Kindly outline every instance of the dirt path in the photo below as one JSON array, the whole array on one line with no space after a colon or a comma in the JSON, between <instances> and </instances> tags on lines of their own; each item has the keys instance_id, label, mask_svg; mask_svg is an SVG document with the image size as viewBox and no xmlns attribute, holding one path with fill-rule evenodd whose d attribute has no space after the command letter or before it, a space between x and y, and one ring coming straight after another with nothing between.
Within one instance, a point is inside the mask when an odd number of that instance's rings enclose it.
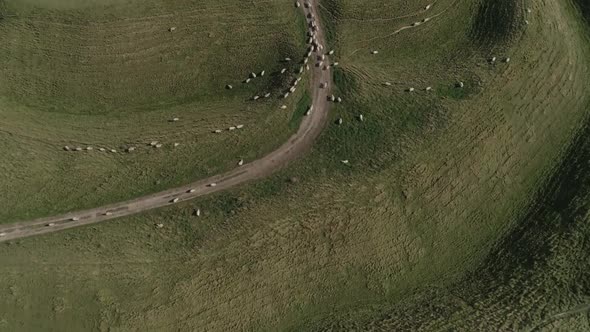
<instances>
[{"instance_id":1,"label":"dirt path","mask_svg":"<svg viewBox=\"0 0 590 332\"><path fill-rule=\"evenodd\" d=\"M414 24L403 26L392 32L384 35L376 36L359 42L365 45L364 46L356 49L351 52L343 57L343 59L349 58L353 55L362 50L367 50L368 44L372 41L378 39L382 39L391 37L398 34L403 31L408 29L417 28L422 26L426 24L430 24L433 20L444 14L451 8L458 4L460 0L454 0L451 4L432 16L426 17L423 20L415 22ZM420 14L429 11L424 9L423 11L410 15L412 16L416 16ZM396 17L391 19L397 19Z\"/></svg>"},{"instance_id":2,"label":"dirt path","mask_svg":"<svg viewBox=\"0 0 590 332\"><path fill-rule=\"evenodd\" d=\"M160 192L131 200L87 210L73 212L57 216L10 224L0 225L0 242L36 235L49 233L80 226L92 224L141 212L189 200L194 198L228 189L246 182L263 178L280 169L290 162L308 151L327 123L329 107L327 97L332 85L331 71L313 66L314 59L310 59L311 74L310 87L312 94L313 112L308 116L304 117L298 130L290 139L276 150L259 159L228 172L210 177L184 186ZM319 20L317 4L314 0L310 8L301 7L306 15L312 13L316 18L318 43L325 45L325 36ZM327 83L326 88L320 89L321 82ZM330 66L327 57L324 63ZM217 185L211 187L212 182Z\"/></svg>"},{"instance_id":3,"label":"dirt path","mask_svg":"<svg viewBox=\"0 0 590 332\"><path fill-rule=\"evenodd\" d=\"M355 18L345 18L341 19L341 21L345 21L366 22L386 22L390 21L403 19L417 16L427 12L436 4L438 0L434 0L427 6L429 7L423 7L418 11L412 13L399 16L395 17L383 18L363 19Z\"/></svg>"},{"instance_id":4,"label":"dirt path","mask_svg":"<svg viewBox=\"0 0 590 332\"><path fill-rule=\"evenodd\" d=\"M582 313L589 312L590 310L590 303L585 303L587 304L582 304L567 311L559 313L547 319L542 323L540 325L536 326L529 331L531 332L536 331L540 331L544 327L561 319L568 318L574 315Z\"/></svg>"}]
</instances>

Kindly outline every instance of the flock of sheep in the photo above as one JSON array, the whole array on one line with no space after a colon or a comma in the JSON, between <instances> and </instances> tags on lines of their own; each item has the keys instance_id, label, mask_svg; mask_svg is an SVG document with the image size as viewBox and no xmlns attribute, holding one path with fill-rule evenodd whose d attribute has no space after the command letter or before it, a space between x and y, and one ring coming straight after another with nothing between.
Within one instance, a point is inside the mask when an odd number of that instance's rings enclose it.
<instances>
[{"instance_id":1,"label":"flock of sheep","mask_svg":"<svg viewBox=\"0 0 590 332\"><path fill-rule=\"evenodd\" d=\"M95 151L95 147L89 146L83 147L75 146L77 147L64 146L62 150L75 152L84 151ZM146 146L157 149L161 148L165 145L158 141L151 141L150 143L146 144ZM96 149L96 151L102 152L117 153L120 151L114 148L107 148L101 147ZM125 146L120 149L125 152L130 153L138 149L136 146ZM169 122L176 122L180 120L180 119L176 117L169 120ZM178 147L181 143L175 142L171 144L174 148ZM240 129L244 125L239 125Z\"/></svg>"},{"instance_id":2,"label":"flock of sheep","mask_svg":"<svg viewBox=\"0 0 590 332\"><path fill-rule=\"evenodd\" d=\"M294 71L298 76L292 82L288 89L283 92L281 98L286 99L295 92L305 70L310 70L309 61L314 52L318 54L316 60L315 66L327 71L330 66L339 66L338 62L327 64L326 56L330 56L334 54L334 49L324 54L322 51L325 47L317 42L317 27L315 15L310 11L306 15L309 28L307 34L307 43L309 47L298 68ZM94 151L93 146L77 147L63 146L63 150L68 151ZM258 74L253 72L242 82L246 84L257 78L265 76L266 72L262 69ZM253 96L252 100L266 99L271 97L271 93L267 92L263 94ZM102 152L119 153L118 149L100 147L95 150ZM154 148L161 148L164 144L157 141L152 141L146 146ZM123 152L131 153L138 148L134 146L127 146L121 148ZM342 102L342 98L331 95L327 99L332 102ZM242 129L245 125L239 124L237 125L228 127L227 131ZM310 0L306 0L303 6L307 9L311 8ZM489 63L495 64L497 60L496 56L489 58ZM460 81L454 85L458 88L462 88L466 85ZM319 88L325 88L328 86L327 82L321 82ZM313 107L311 105L305 113L305 115L311 114ZM282 68L279 73L284 75L287 71L287 68ZM405 90L411 92L417 91L414 87L410 87ZM300 1L295 1L295 7L298 9L301 5ZM429 86L423 89L428 92L433 91L432 87ZM176 123L180 119L176 117L168 121ZM222 133L223 129L214 129L213 133ZM387 81L382 84L385 86L392 86L392 83ZM509 63L510 57L505 57L502 62ZM374 55L378 54L379 50L373 50L369 52ZM233 90L233 85L227 84L226 89ZM291 58L287 57L282 61L287 62L292 62ZM178 147L181 143L173 142L172 147ZM170 27L169 31L174 32L177 27ZM362 113L358 118L361 122L364 120ZM281 105L280 109L286 109L288 105ZM339 118L336 123L341 124L343 118ZM432 5L427 5L424 10L429 10ZM414 26L421 24L421 21L411 25ZM531 9L527 9L527 13L531 13Z\"/></svg>"},{"instance_id":3,"label":"flock of sheep","mask_svg":"<svg viewBox=\"0 0 590 332\"><path fill-rule=\"evenodd\" d=\"M310 70L309 62L313 53L317 53L315 66L324 70L328 70L330 66L338 66L339 62L334 62L330 65L325 57L334 55L334 49L326 53L323 52L324 46L317 41L317 27L315 15L310 10L306 15L309 27L307 34L308 40L307 39L308 48L306 53L301 62L299 67L295 72L298 76L292 81L288 90L284 91L282 98L285 99L295 92L298 84L302 79L303 72ZM75 147L63 146L64 151L92 151L95 149L91 146L81 147ZM259 77L264 77L266 73L263 70L257 74L253 72L242 82L246 84ZM145 146L157 149L162 148L164 144L157 141L152 141ZM271 92L267 92L263 94L253 96L252 100L256 101L262 98L271 98ZM343 99L332 94L327 97L330 102L341 103ZM104 152L117 153L118 149L99 147L96 151ZM242 129L245 125L240 124L228 127L226 131L230 131ZM138 148L134 146L128 146L122 149L129 154ZM304 115L306 116L311 114L313 110L313 104L309 106ZM487 60L491 64L495 64L498 59L494 56ZM321 82L319 88L323 89L328 87L328 82ZM305 0L304 5L308 10L311 7L310 0ZM465 84L460 81L456 83L456 88L464 88ZM335 123L339 125L343 124L343 120L340 116ZM195 209L194 215L201 216L201 209ZM508 56L502 59L504 63L509 63L511 59ZM283 68L279 71L281 75L287 73L287 68ZM177 122L181 120L176 117L169 120L169 122ZM236 165L240 166L244 165L244 160L240 159ZM341 164L350 165L349 160L341 160ZM373 55L378 55L379 50L373 50L369 52ZM106 217L112 215L113 212L107 211L103 213ZM180 199L177 197L170 201L170 203L177 203ZM357 119L362 122L365 119L361 113ZM165 224L157 223L156 228L163 228ZM406 90L408 92L414 92L416 88L411 87ZM428 86L423 90L428 91L433 91L432 87ZM299 1L295 1L295 5L298 9L301 5ZM392 82L384 82L383 86L391 86ZM209 183L207 187L215 187L217 183ZM72 217L70 221L78 221L80 217ZM285 58L283 62L291 62L292 58ZM226 89L231 90L234 86L227 84ZM215 129L213 133L221 133L222 129ZM189 189L187 193L194 193L196 189ZM172 27L168 30L172 32L176 30L176 27ZM171 145L177 147L181 144L176 142ZM287 105L281 105L280 109L286 109ZM45 226L54 226L56 223L50 223ZM411 25L416 26L422 23L417 22ZM430 4L424 10L430 9ZM531 13L530 8L526 12ZM3 237L6 233L0 233ZM525 21L527 25L529 21ZM426 22L426 19L421 22Z\"/></svg>"}]
</instances>

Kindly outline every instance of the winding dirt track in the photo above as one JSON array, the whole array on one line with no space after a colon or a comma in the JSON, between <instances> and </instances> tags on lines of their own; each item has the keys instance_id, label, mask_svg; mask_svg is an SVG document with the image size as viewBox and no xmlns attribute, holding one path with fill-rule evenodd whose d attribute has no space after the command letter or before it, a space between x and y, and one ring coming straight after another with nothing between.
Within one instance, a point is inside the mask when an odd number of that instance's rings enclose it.
<instances>
[{"instance_id":1,"label":"winding dirt track","mask_svg":"<svg viewBox=\"0 0 590 332\"><path fill-rule=\"evenodd\" d=\"M280 169L290 162L308 151L327 123L329 107L327 97L332 86L331 71L313 66L314 59L310 59L311 75L310 86L312 93L313 113L304 117L298 130L290 139L276 150L258 160L249 163L228 172L210 177L181 187L175 188L127 201L112 204L92 209L73 212L57 216L4 225L0 225L0 242L42 234L56 232L62 230L105 221L189 200L198 197L227 189L247 182L265 177ZM316 37L318 44L325 45L325 36L318 17L318 9L315 0L308 9L301 6L305 15L314 14L317 26ZM325 88L319 88L322 82L328 83ZM330 68L327 58L324 62ZM212 182L217 185L211 187Z\"/></svg>"}]
</instances>

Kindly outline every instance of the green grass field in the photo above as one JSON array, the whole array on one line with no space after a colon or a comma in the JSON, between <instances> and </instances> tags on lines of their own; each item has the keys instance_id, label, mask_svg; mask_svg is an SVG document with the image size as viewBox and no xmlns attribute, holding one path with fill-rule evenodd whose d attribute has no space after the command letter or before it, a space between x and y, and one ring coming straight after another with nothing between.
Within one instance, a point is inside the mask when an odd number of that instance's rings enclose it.
<instances>
[{"instance_id":1,"label":"green grass field","mask_svg":"<svg viewBox=\"0 0 590 332\"><path fill-rule=\"evenodd\" d=\"M589 265L590 143L588 116L590 109L588 89L590 57L588 3L581 0L557 2L439 0L426 12L428 1L320 0L323 18L339 67L334 73L335 93L345 101L332 105L332 119L343 118L343 125L329 125L310 154L268 179L205 198L106 223L0 244L0 331L116 330L183 331L353 331L587 331L590 299ZM41 130L45 123L64 116L113 117L119 112L94 113L78 102L97 97L86 90L75 92L87 97L61 95L75 113L44 109L12 86L5 89L6 99L22 108L22 113L6 110L8 124L37 123L40 129L22 128L23 133L39 132L39 141L47 141L51 131ZM276 2L252 12L265 17L263 26L282 19L293 46L303 42L289 2ZM291 99L293 112L272 118L278 131L293 130L310 97L302 93L300 99ZM210 86L209 102L225 107L212 108L204 121L214 121L222 109L236 117L227 98L215 98L229 76ZM137 109L124 115L145 117L145 123L154 124L152 114L162 114L161 132L168 126L169 111ZM246 68L280 59L273 44L258 44L273 51L259 52ZM6 144L15 156L23 156L15 135L6 135ZM193 146L214 149L216 136L205 136ZM267 136L261 127L257 136L240 138L253 147ZM256 111L262 120L277 112L274 104ZM150 90L149 83L138 81L129 93ZM34 98L55 99L43 94L48 84L40 84ZM248 90L232 104L245 108ZM19 176L1 181L18 181L33 170L24 168ZM5 199L16 207L30 202L9 197ZM154 167L171 167L169 154ZM94 192L84 201L90 205L101 201ZM220 158L228 157L231 147L221 145ZM202 162L218 165L220 160L208 155ZM96 135L109 136L91 120ZM279 144L283 136L275 135L267 146ZM47 155L59 155L60 140ZM192 216L195 207L204 211L201 217ZM430 20L411 28L405 28L426 18ZM128 15L148 16L136 10ZM137 99L136 105L155 96ZM103 189L106 198L113 189ZM177 160L179 168L188 160Z\"/></svg>"},{"instance_id":2,"label":"green grass field","mask_svg":"<svg viewBox=\"0 0 590 332\"><path fill-rule=\"evenodd\" d=\"M177 1L167 4L156 1L112 1L101 5L97 1L28 0L3 2L1 7L6 16L0 23L0 38L4 41L0 47L0 143L4 149L0 164L0 207L0 222L24 220L126 199L188 182L232 168L239 159L252 160L280 145L294 130L288 123L300 95L287 100L288 109L280 110L279 92L287 86L294 75L292 70L283 75L276 73L284 67L293 69L295 65L280 62L286 57L299 57L303 44L303 19L295 10L277 1L258 5L232 1ZM247 84L242 83L250 73L263 71L268 74ZM64 146L85 148L91 146L93 151L70 152L62 150ZM253 102L250 98L268 92L273 94L270 98ZM244 124L241 131L227 132L227 127ZM154 140L163 144L161 150L148 146ZM100 152L98 148L116 149L118 153ZM137 147L133 153L123 153L126 147ZM211 134L215 129L224 129L222 134ZM234 86L232 90L224 89L227 84ZM179 122L168 122L177 117Z\"/></svg>"}]
</instances>

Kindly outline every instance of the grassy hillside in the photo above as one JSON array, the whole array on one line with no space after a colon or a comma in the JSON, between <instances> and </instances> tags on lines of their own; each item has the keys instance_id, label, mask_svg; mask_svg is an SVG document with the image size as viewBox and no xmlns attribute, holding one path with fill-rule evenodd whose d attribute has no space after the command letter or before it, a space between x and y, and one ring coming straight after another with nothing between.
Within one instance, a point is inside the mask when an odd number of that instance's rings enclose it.
<instances>
[{"instance_id":1,"label":"grassy hillside","mask_svg":"<svg viewBox=\"0 0 590 332\"><path fill-rule=\"evenodd\" d=\"M24 1L3 1L0 7L4 17L0 23L0 134L3 156L0 160L0 207L0 222L21 220L113 202L187 182L234 167L238 159L251 160L280 145L291 134L293 126L287 124L301 95L297 94L286 101L278 99L279 94L290 82L295 64L280 62L286 57L298 57L303 53L304 33L303 18L294 8L279 1L257 4L235 1L107 1L28 0ZM264 70L266 75L247 84L242 83L252 71L258 73ZM63 146L86 148L91 147L93 151L65 152ZM271 98L253 102L251 97L272 92ZM229 133L226 128L242 123L245 129ZM160 150L147 145L154 140L164 144ZM128 146L137 148L133 153L123 153ZM284 76L277 73L284 67L290 69ZM220 135L211 134L215 129L224 129ZM278 108L284 103L290 107L286 110ZM235 89L225 89L230 83Z\"/></svg>"},{"instance_id":2,"label":"grassy hillside","mask_svg":"<svg viewBox=\"0 0 590 332\"><path fill-rule=\"evenodd\" d=\"M590 310L590 260L588 239L590 235L590 179L587 162L590 157L590 127L588 122L569 147L568 152L527 209L510 233L496 243L494 248L485 260L453 286L444 289L433 285L420 293L405 299L365 321L341 317L323 325L321 329L332 327L348 330L352 329L382 331L496 330L507 331L586 331L590 322L587 317Z\"/></svg>"},{"instance_id":3,"label":"grassy hillside","mask_svg":"<svg viewBox=\"0 0 590 332\"><path fill-rule=\"evenodd\" d=\"M8 330L118 329L123 330L351 330L505 330L545 328L548 319L588 303L587 263L588 145L587 121L590 102L585 86L589 76L588 27L582 23L580 12L572 2L438 1L426 12L427 1L322 0L322 10L339 66L333 76L343 103L334 105L332 118L343 117L343 124L329 126L310 155L268 180L195 201L99 225L1 245L0 322ZM579 329L585 321L574 313L556 323L569 330ZM191 215L196 207L205 213L201 218ZM410 29L411 23L430 19ZM499 31L485 32L492 25Z\"/></svg>"}]
</instances>

